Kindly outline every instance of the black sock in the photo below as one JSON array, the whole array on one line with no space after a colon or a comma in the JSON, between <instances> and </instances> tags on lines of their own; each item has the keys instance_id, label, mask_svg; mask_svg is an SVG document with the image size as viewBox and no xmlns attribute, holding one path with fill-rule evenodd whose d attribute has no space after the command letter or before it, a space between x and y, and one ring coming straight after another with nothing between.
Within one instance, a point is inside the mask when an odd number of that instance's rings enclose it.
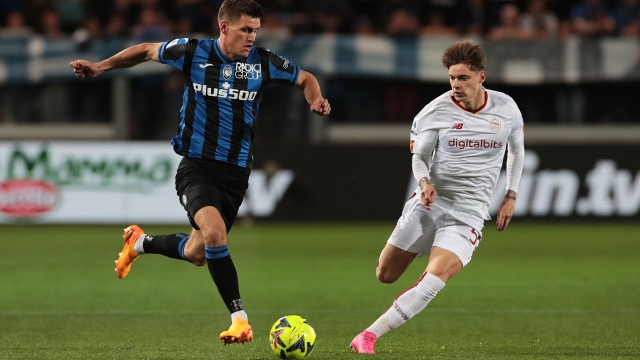
<instances>
[{"instance_id":1,"label":"black sock","mask_svg":"<svg viewBox=\"0 0 640 360\"><path fill-rule=\"evenodd\" d=\"M242 304L240 297L239 287L237 273L233 262L229 254L227 246L225 245L220 247L205 247L208 268L212 278L218 289L223 301L231 313L243 310Z\"/></svg>"},{"instance_id":2,"label":"black sock","mask_svg":"<svg viewBox=\"0 0 640 360\"><path fill-rule=\"evenodd\" d=\"M184 248L190 236L182 233L175 233L177 234L157 235L145 235L143 243L143 248L145 253L154 254L159 254L176 259L190 261L184 257Z\"/></svg>"}]
</instances>

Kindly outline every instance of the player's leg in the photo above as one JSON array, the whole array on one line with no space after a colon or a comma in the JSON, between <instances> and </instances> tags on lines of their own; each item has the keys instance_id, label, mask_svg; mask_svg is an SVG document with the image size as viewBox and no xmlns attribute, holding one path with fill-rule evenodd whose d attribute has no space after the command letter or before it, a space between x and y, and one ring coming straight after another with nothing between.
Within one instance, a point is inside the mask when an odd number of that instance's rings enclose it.
<instances>
[{"instance_id":1,"label":"player's leg","mask_svg":"<svg viewBox=\"0 0 640 360\"><path fill-rule=\"evenodd\" d=\"M201 231L194 228L191 233L189 239L185 245L184 252L185 257L195 265L198 266L203 266L207 264L205 255L205 251L204 238Z\"/></svg>"},{"instance_id":2,"label":"player's leg","mask_svg":"<svg viewBox=\"0 0 640 360\"><path fill-rule=\"evenodd\" d=\"M400 326L423 310L445 285L446 279L443 279L429 272L430 270L440 274L455 275L462 267L460 261L456 255L446 250L434 247L431 252L429 264L426 271L422 274L417 283L398 296L393 302L391 307L384 313L370 326L353 340L351 346L357 353L366 353L371 354L375 353L374 349L377 339L391 330Z\"/></svg>"},{"instance_id":3,"label":"player's leg","mask_svg":"<svg viewBox=\"0 0 640 360\"><path fill-rule=\"evenodd\" d=\"M132 225L124 229L124 246L116 263L116 271L118 278L125 278L129 272L133 262L141 255L146 254L160 254L172 258L188 261L200 266L204 264L204 250L201 251L202 256L194 258L190 258L185 255L185 248L188 243L202 243L201 239L197 241L190 241L190 236L186 234L181 233L162 235L147 235L138 225ZM205 190L199 186L202 182L206 184L206 179L198 173L188 159L183 159L178 167L176 177L176 188L180 202L187 212L189 221L194 229L199 229L189 211L189 207L186 203L186 199L191 199L201 193Z\"/></svg>"},{"instance_id":4,"label":"player's leg","mask_svg":"<svg viewBox=\"0 0 640 360\"><path fill-rule=\"evenodd\" d=\"M211 276L225 305L231 313L232 326L219 335L224 344L251 342L253 334L241 302L237 272L229 251L227 234L233 226L247 189L250 170L211 163L203 163L185 160L185 172L178 171L176 178L176 188L195 230L192 234L193 240L188 241L185 251L186 257L199 261L205 261Z\"/></svg>"},{"instance_id":5,"label":"player's leg","mask_svg":"<svg viewBox=\"0 0 640 360\"><path fill-rule=\"evenodd\" d=\"M447 281L461 270L471 259L473 253L478 245L481 238L481 232L463 223L439 228L436 233L427 268L416 284L397 297L390 308L364 332L359 335L362 342L368 342L370 351L357 351L363 353L373 353L373 346L378 338L387 332L403 324L423 310L442 289Z\"/></svg>"},{"instance_id":6,"label":"player's leg","mask_svg":"<svg viewBox=\"0 0 640 360\"><path fill-rule=\"evenodd\" d=\"M423 310L445 285L445 281L427 271L422 274L417 283L396 297L389 309L384 313L370 326L362 333L358 335L354 341L356 343L353 347L358 353L374 353L374 345L378 338L391 330L400 326ZM440 265L449 264L444 258L448 258L448 254L441 253L448 251L437 248L433 248L431 257L436 256ZM454 273L455 265L448 269L438 269L440 273ZM460 264L458 258L453 255L458 264Z\"/></svg>"},{"instance_id":7,"label":"player's leg","mask_svg":"<svg viewBox=\"0 0 640 360\"><path fill-rule=\"evenodd\" d=\"M445 283L462 269L463 265L459 257L455 253L437 246L434 246L431 252L428 264L425 273L428 276L434 276L441 280L444 284Z\"/></svg>"},{"instance_id":8,"label":"player's leg","mask_svg":"<svg viewBox=\"0 0 640 360\"><path fill-rule=\"evenodd\" d=\"M229 252L226 225L218 209L212 206L205 206L197 211L195 219L200 228L200 234L197 234L202 237L202 242L205 260L210 273L213 280L216 285L225 305L234 318L241 315L246 319L246 314L236 314L238 312L244 313L240 297L237 273Z\"/></svg>"},{"instance_id":9,"label":"player's leg","mask_svg":"<svg viewBox=\"0 0 640 360\"><path fill-rule=\"evenodd\" d=\"M406 251L399 248L394 245L387 243L382 251L376 271L376 275L379 281L383 283L393 283L401 276L416 257L417 253Z\"/></svg>"},{"instance_id":10,"label":"player's leg","mask_svg":"<svg viewBox=\"0 0 640 360\"><path fill-rule=\"evenodd\" d=\"M393 283L404 273L416 256L421 256L430 252L435 232L435 224L433 218L437 213L428 211L421 205L419 196L413 196L406 202L401 215L380 256L376 272L377 278L383 283Z\"/></svg>"},{"instance_id":11,"label":"player's leg","mask_svg":"<svg viewBox=\"0 0 640 360\"><path fill-rule=\"evenodd\" d=\"M378 338L390 330L400 326L423 310L429 303L443 288L448 280L459 272L468 261L463 264L461 258L469 260L476 246L469 244L467 239L459 236L457 227L447 227L438 229L435 236L434 246L431 250L428 264L426 270L415 284L397 297L394 301L390 309L367 329ZM468 228L466 225L461 228Z\"/></svg>"},{"instance_id":12,"label":"player's leg","mask_svg":"<svg viewBox=\"0 0 640 360\"><path fill-rule=\"evenodd\" d=\"M124 229L124 233L123 237L125 241L123 249L119 255L119 259L116 262L116 271L118 278L125 278L129 272L133 262L141 255L148 254L159 254L172 258L190 262L197 266L202 266L206 264L204 248L204 240L192 216L188 212L188 217L189 221L194 228L191 235L182 233L178 233L163 235L147 235L138 225L132 225Z\"/></svg>"},{"instance_id":13,"label":"player's leg","mask_svg":"<svg viewBox=\"0 0 640 360\"><path fill-rule=\"evenodd\" d=\"M243 308L240 295L238 278L236 269L229 252L228 245L227 230L229 226L224 220L219 210L213 206L205 206L197 211L194 218L201 231L194 231L194 246L187 245L187 256L199 257L196 240L201 237L204 251L205 260L211 276L225 305L231 314L232 324L230 328L219 335L223 344L242 343L253 340L253 335L251 327L248 323L248 317Z\"/></svg>"},{"instance_id":14,"label":"player's leg","mask_svg":"<svg viewBox=\"0 0 640 360\"><path fill-rule=\"evenodd\" d=\"M124 246L116 262L116 272L118 277L122 278L126 277L130 270L132 264L140 255L147 254L160 254L171 258L188 261L192 261L184 256L184 249L186 244L189 239L189 235L182 233L178 233L163 235L147 235L138 225L131 225L124 230L123 238L124 240Z\"/></svg>"},{"instance_id":15,"label":"player's leg","mask_svg":"<svg viewBox=\"0 0 640 360\"><path fill-rule=\"evenodd\" d=\"M406 270L415 257L429 253L433 244L438 218L443 213L439 207L430 212L421 205L419 198L413 197L406 204L402 214L381 255L377 270L377 278L384 283L391 283L397 280ZM393 306L383 314L368 328L356 336L351 343L350 347L359 353L366 353L371 354L375 353L374 348L377 338L388 331L394 326L399 326L396 317L397 311ZM406 292L399 296L396 300L403 296Z\"/></svg>"}]
</instances>

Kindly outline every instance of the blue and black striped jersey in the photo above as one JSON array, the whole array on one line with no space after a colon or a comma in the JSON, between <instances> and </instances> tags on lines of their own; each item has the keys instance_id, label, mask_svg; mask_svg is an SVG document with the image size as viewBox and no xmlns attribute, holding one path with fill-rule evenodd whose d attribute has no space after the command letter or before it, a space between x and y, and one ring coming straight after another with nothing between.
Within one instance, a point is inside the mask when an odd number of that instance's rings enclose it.
<instances>
[{"instance_id":1,"label":"blue and black striped jersey","mask_svg":"<svg viewBox=\"0 0 640 360\"><path fill-rule=\"evenodd\" d=\"M158 55L160 62L175 67L184 73L186 83L180 115L179 133L171 140L176 153L189 158L212 159L246 168L251 167L252 161L253 126L258 110L262 90L266 85L275 83L288 84L295 84L300 73L300 68L274 52L260 47L254 47L246 58L229 59L221 50L219 40L181 38L161 44Z\"/></svg>"}]
</instances>

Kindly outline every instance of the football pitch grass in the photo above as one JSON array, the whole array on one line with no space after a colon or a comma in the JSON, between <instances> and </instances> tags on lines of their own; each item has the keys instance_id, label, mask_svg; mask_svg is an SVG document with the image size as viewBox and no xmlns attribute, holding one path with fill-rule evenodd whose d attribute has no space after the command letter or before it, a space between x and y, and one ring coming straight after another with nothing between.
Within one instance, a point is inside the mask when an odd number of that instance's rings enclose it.
<instances>
[{"instance_id":1,"label":"football pitch grass","mask_svg":"<svg viewBox=\"0 0 640 360\"><path fill-rule=\"evenodd\" d=\"M223 347L217 336L231 322L206 269L152 254L137 260L126 280L115 277L114 261L121 247L122 226L0 226L0 359L277 359L268 346L268 331L280 316L295 314L308 318L319 336L311 359L640 359L640 224L526 224L515 222L502 234L488 221L482 242L470 264L450 282L420 315L378 340L376 356L358 355L347 349L351 340L389 307L395 296L413 284L424 270L428 258L418 258L400 280L391 285L379 283L374 276L377 259L394 224L258 224L251 227L236 226L230 234L230 251L238 270L243 301L256 337L254 342L243 346ZM184 226L160 227L141 224L147 233L155 234L187 230Z\"/></svg>"}]
</instances>

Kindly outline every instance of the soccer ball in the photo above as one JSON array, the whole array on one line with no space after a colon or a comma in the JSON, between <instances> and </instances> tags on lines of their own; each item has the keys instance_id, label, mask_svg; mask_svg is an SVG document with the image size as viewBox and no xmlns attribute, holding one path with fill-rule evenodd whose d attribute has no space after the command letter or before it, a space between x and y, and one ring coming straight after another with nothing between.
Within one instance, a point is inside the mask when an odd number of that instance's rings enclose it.
<instances>
[{"instance_id":1,"label":"soccer ball","mask_svg":"<svg viewBox=\"0 0 640 360\"><path fill-rule=\"evenodd\" d=\"M310 355L315 346L316 334L313 328L306 319L296 315L291 315L280 318L276 321L272 327L270 333L270 346L274 353L282 359L302 359Z\"/></svg>"}]
</instances>

